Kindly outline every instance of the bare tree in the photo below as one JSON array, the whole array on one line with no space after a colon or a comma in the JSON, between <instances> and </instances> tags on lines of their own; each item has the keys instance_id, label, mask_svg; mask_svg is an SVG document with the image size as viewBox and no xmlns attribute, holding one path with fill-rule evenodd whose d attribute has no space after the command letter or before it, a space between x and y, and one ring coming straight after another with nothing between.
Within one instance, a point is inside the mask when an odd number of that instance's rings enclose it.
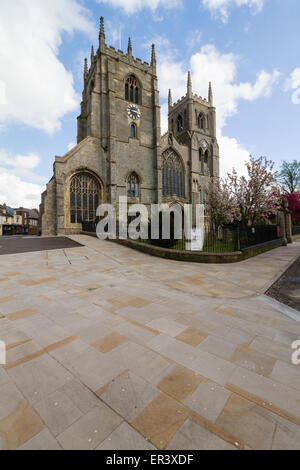
<instances>
[{"instance_id":1,"label":"bare tree","mask_svg":"<svg viewBox=\"0 0 300 470\"><path fill-rule=\"evenodd\" d=\"M228 174L229 183L235 199L239 207L240 213L240 219L245 225L259 223L261 220L266 219L275 213L279 206L279 197L275 189L276 175L273 170L275 164L264 157L256 159L251 156L251 160L246 165L248 176L238 177L237 172L233 170L232 174Z\"/></svg>"},{"instance_id":2,"label":"bare tree","mask_svg":"<svg viewBox=\"0 0 300 470\"><path fill-rule=\"evenodd\" d=\"M294 193L300 190L300 162L296 160L292 162L283 161L280 172L278 176L278 180L282 187L284 191L290 193Z\"/></svg>"},{"instance_id":3,"label":"bare tree","mask_svg":"<svg viewBox=\"0 0 300 470\"><path fill-rule=\"evenodd\" d=\"M227 180L216 180L212 178L207 191L209 211L212 218L214 222L217 227L222 227L233 222L234 220L238 220L240 217L240 213L239 206L231 188Z\"/></svg>"}]
</instances>

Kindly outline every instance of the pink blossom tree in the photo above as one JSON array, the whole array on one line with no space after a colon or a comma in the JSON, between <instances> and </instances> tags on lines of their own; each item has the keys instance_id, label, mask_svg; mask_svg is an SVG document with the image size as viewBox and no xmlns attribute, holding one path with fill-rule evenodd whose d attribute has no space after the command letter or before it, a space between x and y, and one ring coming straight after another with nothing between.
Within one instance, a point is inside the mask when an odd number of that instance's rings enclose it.
<instances>
[{"instance_id":1,"label":"pink blossom tree","mask_svg":"<svg viewBox=\"0 0 300 470\"><path fill-rule=\"evenodd\" d=\"M233 170L232 174L228 174L229 183L235 200L239 207L241 222L246 225L253 225L267 219L277 211L280 205L280 197L275 189L276 179L276 175L273 162L264 157L255 158L251 157L250 161L246 165L247 173L247 177L244 176L238 177L236 170Z\"/></svg>"},{"instance_id":2,"label":"pink blossom tree","mask_svg":"<svg viewBox=\"0 0 300 470\"><path fill-rule=\"evenodd\" d=\"M208 187L207 191L209 212L213 221L217 227L222 227L225 225L232 223L240 218L240 211L239 206L227 179L216 180L212 178Z\"/></svg>"}]
</instances>

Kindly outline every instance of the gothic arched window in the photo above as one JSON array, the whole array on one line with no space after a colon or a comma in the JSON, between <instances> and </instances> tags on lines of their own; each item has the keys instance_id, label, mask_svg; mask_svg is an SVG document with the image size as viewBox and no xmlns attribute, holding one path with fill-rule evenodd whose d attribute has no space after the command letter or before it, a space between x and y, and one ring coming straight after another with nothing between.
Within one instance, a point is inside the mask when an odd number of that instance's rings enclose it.
<instances>
[{"instance_id":1,"label":"gothic arched window","mask_svg":"<svg viewBox=\"0 0 300 470\"><path fill-rule=\"evenodd\" d=\"M201 129L205 129L206 125L205 127L205 115L202 113L200 113L198 117L198 127Z\"/></svg>"},{"instance_id":2,"label":"gothic arched window","mask_svg":"<svg viewBox=\"0 0 300 470\"><path fill-rule=\"evenodd\" d=\"M181 115L179 115L177 119L177 131L180 132L183 130L183 119Z\"/></svg>"},{"instance_id":3,"label":"gothic arched window","mask_svg":"<svg viewBox=\"0 0 300 470\"><path fill-rule=\"evenodd\" d=\"M137 136L136 126L135 124L131 124L131 130L130 134L131 138L136 138Z\"/></svg>"},{"instance_id":4,"label":"gothic arched window","mask_svg":"<svg viewBox=\"0 0 300 470\"><path fill-rule=\"evenodd\" d=\"M185 190L184 189L184 168L181 160L177 154L171 149L169 149L162 154L162 171L163 193L164 196L174 196L184 197Z\"/></svg>"},{"instance_id":5,"label":"gothic arched window","mask_svg":"<svg viewBox=\"0 0 300 470\"><path fill-rule=\"evenodd\" d=\"M204 156L204 161L207 165L209 157L209 152L210 151L206 150Z\"/></svg>"},{"instance_id":6,"label":"gothic arched window","mask_svg":"<svg viewBox=\"0 0 300 470\"><path fill-rule=\"evenodd\" d=\"M202 154L203 156L202 148L199 148L199 161L202 161Z\"/></svg>"},{"instance_id":7,"label":"gothic arched window","mask_svg":"<svg viewBox=\"0 0 300 470\"><path fill-rule=\"evenodd\" d=\"M132 103L139 104L140 100L140 88L139 83L137 79L134 75L131 75L131 76L127 78L125 85L125 98L127 101L131 101Z\"/></svg>"},{"instance_id":8,"label":"gothic arched window","mask_svg":"<svg viewBox=\"0 0 300 470\"><path fill-rule=\"evenodd\" d=\"M100 202L101 196L101 187L95 177L88 173L81 173L74 176L71 181L70 188L70 207L71 223L80 223L83 221L92 221L96 219L96 212Z\"/></svg>"},{"instance_id":9,"label":"gothic arched window","mask_svg":"<svg viewBox=\"0 0 300 470\"><path fill-rule=\"evenodd\" d=\"M138 198L139 196L139 179L138 175L134 172L130 174L130 175L128 178L127 185L127 189L128 197L133 198Z\"/></svg>"}]
</instances>

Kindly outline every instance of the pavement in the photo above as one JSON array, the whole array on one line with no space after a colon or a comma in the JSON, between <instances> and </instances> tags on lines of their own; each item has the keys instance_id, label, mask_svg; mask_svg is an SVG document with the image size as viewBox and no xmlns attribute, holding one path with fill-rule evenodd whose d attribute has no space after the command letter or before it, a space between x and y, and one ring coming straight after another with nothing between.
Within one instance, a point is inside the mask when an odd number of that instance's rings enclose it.
<instances>
[{"instance_id":1,"label":"pavement","mask_svg":"<svg viewBox=\"0 0 300 470\"><path fill-rule=\"evenodd\" d=\"M0 367L0 449L52 449L145 450L162 449L174 450L231 449L300 449L300 367L292 364L292 343L300 338L300 313L293 310L294 319L284 314L281 304L265 296L265 292L300 254L300 241L233 265L202 265L154 258L119 245L83 235L70 237L84 246L66 249L0 256L0 339L7 344L6 365Z\"/></svg>"}]
</instances>

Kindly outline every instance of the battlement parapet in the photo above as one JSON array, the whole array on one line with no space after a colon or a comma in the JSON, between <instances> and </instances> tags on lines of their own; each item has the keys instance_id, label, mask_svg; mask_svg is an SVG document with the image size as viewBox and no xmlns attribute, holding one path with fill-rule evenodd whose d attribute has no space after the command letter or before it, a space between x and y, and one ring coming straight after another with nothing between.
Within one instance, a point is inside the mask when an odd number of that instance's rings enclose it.
<instances>
[{"instance_id":1,"label":"battlement parapet","mask_svg":"<svg viewBox=\"0 0 300 470\"><path fill-rule=\"evenodd\" d=\"M142 71L147 73L152 71L152 66L146 61L143 62L140 58L135 58L126 54L121 50L116 50L116 48L112 46L105 46L105 54L115 59L120 60L125 63L128 64L128 63L133 64L137 67ZM91 77L94 72L97 62L97 58L101 52L99 48L91 62L90 66L87 71L86 79L88 83Z\"/></svg>"},{"instance_id":2,"label":"battlement parapet","mask_svg":"<svg viewBox=\"0 0 300 470\"><path fill-rule=\"evenodd\" d=\"M193 101L207 107L212 107L211 105L206 98L204 98L196 94L193 94L192 97ZM173 103L173 104L170 109L174 109L184 103L189 99L187 95L180 98L180 99Z\"/></svg>"},{"instance_id":3,"label":"battlement parapet","mask_svg":"<svg viewBox=\"0 0 300 470\"><path fill-rule=\"evenodd\" d=\"M113 57L126 62L126 63L130 63L136 65L140 70L149 72L148 71L152 70L152 66L146 61L143 62L140 58L134 58L134 57L124 53L124 51L120 50L117 51L113 46L108 46L110 47L106 47L106 51L105 51L108 55Z\"/></svg>"}]
</instances>

